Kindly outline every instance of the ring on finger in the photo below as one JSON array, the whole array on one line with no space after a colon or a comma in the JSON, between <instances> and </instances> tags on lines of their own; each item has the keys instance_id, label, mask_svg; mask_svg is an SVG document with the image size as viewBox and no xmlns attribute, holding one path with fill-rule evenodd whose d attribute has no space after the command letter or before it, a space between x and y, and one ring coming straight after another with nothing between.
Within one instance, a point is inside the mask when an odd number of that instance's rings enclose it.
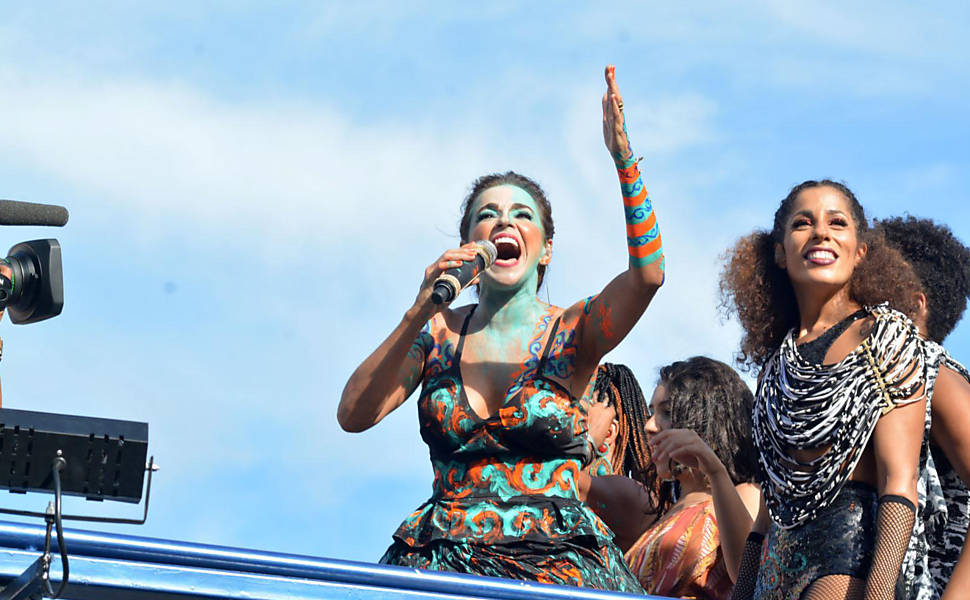
<instances>
[{"instance_id":1,"label":"ring on finger","mask_svg":"<svg viewBox=\"0 0 970 600\"><path fill-rule=\"evenodd\" d=\"M624 105L622 101L619 101L618 103L618 107L621 112L623 111L624 107Z\"/></svg>"}]
</instances>

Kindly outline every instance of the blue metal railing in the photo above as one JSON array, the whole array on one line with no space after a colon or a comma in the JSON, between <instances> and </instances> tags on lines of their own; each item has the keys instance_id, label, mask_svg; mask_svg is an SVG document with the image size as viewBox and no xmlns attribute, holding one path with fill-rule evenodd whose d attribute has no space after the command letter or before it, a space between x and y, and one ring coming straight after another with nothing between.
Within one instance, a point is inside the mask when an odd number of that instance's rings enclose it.
<instances>
[{"instance_id":1,"label":"blue metal railing","mask_svg":"<svg viewBox=\"0 0 970 600\"><path fill-rule=\"evenodd\" d=\"M607 600L660 598L655 596L638 596L576 588L339 560L78 530L65 530L65 541L69 554L71 576L64 597L71 599L162 600L168 598L227 598L280 600L352 598L362 600L418 600L434 598L508 600ZM0 521L0 585L10 581L26 569L40 554L44 539L44 527ZM53 581L60 581L59 560L55 559L50 573Z\"/></svg>"}]
</instances>

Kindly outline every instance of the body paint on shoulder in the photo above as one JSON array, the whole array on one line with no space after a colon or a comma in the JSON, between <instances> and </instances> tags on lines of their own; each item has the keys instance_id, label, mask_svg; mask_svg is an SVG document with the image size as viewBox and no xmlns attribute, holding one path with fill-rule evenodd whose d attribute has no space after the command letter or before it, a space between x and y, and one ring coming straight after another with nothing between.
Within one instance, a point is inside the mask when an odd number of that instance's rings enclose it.
<instances>
[{"instance_id":1,"label":"body paint on shoulder","mask_svg":"<svg viewBox=\"0 0 970 600\"><path fill-rule=\"evenodd\" d=\"M576 340L576 326L565 326L561 323L554 340L550 340L550 348L546 366L546 371L563 380L568 380L575 374L578 351L578 346Z\"/></svg>"}]
</instances>

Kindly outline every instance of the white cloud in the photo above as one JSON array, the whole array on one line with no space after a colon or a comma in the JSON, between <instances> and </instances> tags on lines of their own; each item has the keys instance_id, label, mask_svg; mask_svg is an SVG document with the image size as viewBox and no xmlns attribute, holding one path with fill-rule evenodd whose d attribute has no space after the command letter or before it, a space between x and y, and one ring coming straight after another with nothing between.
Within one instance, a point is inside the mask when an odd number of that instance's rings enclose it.
<instances>
[{"instance_id":1,"label":"white cloud","mask_svg":"<svg viewBox=\"0 0 970 600\"><path fill-rule=\"evenodd\" d=\"M39 170L97 196L103 203L78 209L118 211L146 234L158 236L175 221L186 229L257 233L247 243L261 244L262 251L279 252L278 240L303 235L327 245L350 238L366 237L377 248L388 248L388 239L407 229L432 225L427 216L441 213L441 202L447 202L450 222L453 195L462 189L470 166L485 162L476 146L426 129L385 123L356 125L323 106L288 104L245 106L219 102L177 84L32 78L9 69L0 76L0 86L17 91L0 96L0 111L17 117L0 123L1 152L6 159Z\"/></svg>"},{"instance_id":2,"label":"white cloud","mask_svg":"<svg viewBox=\"0 0 970 600\"><path fill-rule=\"evenodd\" d=\"M425 266L454 241L459 201L474 176L509 165L537 174L552 196L559 234L548 284L552 302L565 305L598 291L627 265L619 188L601 137L598 86L581 86L566 93L562 116L548 115L564 140L561 148L527 128L504 131L477 126L473 116L456 112L433 123L357 122L325 105L303 103L233 104L179 84L26 74L9 67L0 76L0 85L18 80L17 93L0 96L0 112L18 116L0 123L0 156L74 189L83 200L71 206L75 231L88 233L80 248L94 255L108 246L107 262L126 256L134 277L113 289L112 304L152 315L119 322L113 314L61 316L63 347L46 365L18 364L24 377L11 383L11 393L27 390L30 369L50 369L66 376L45 384L64 412L141 414L152 423L155 451L165 470L156 522L193 528L169 535L229 543L251 531L228 519L180 522L177 490L188 487L217 496L224 465L243 482L272 473L292 486L277 493L305 495L324 509L345 504L347 494L384 478L431 480L426 450L418 437L413 400L370 432L354 436L340 432L333 418L338 397L350 371L391 330L412 299ZM674 166L685 152L705 147L718 139L716 104L694 93L639 100L627 98L636 151L644 155L670 258L670 279L640 325L610 359L630 363L648 388L657 364L701 352L723 357L733 349L733 330L720 327L712 307L718 245L695 247L697 191ZM137 273L157 286L169 270L190 298L152 299ZM84 280L72 292L79 306L96 307L103 292ZM416 500L410 496L388 499L386 511L405 516ZM254 498L234 495L229 508L251 511ZM108 228L92 214L117 224L118 239L107 240ZM305 477L307 460L327 477ZM287 519L268 508L268 521Z\"/></svg>"}]
</instances>

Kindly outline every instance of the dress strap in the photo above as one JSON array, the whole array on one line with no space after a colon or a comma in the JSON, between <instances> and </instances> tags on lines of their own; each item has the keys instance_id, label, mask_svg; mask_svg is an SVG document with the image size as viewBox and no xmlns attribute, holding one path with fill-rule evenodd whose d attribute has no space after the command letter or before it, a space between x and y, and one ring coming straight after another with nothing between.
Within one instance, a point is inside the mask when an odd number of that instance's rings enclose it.
<instances>
[{"instance_id":1,"label":"dress strap","mask_svg":"<svg viewBox=\"0 0 970 600\"><path fill-rule=\"evenodd\" d=\"M561 318L561 314L555 321L550 334L546 342L536 373L537 375L542 376L544 372L547 359L549 352L558 329Z\"/></svg>"},{"instance_id":2,"label":"dress strap","mask_svg":"<svg viewBox=\"0 0 970 600\"><path fill-rule=\"evenodd\" d=\"M466 334L468 326L477 306L474 304L464 320L461 328L459 341L455 352L454 359L455 364L460 364L460 360L464 344Z\"/></svg>"}]
</instances>

